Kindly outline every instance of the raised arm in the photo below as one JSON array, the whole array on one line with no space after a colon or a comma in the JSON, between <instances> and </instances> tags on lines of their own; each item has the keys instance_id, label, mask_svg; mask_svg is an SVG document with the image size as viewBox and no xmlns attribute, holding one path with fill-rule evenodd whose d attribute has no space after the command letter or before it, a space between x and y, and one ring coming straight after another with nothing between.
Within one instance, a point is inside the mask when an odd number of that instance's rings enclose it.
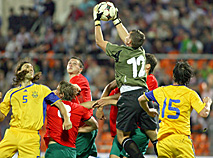
<instances>
[{"instance_id":1,"label":"raised arm","mask_svg":"<svg viewBox=\"0 0 213 158\"><path fill-rule=\"evenodd\" d=\"M103 13L98 13L98 9L99 5L98 3L93 9L93 16L95 23L95 40L97 45L105 52L106 52L106 46L108 42L109 41L106 41L104 40L101 28L100 24L101 25L100 21L101 15L104 13L102 12Z\"/></svg>"},{"instance_id":2,"label":"raised arm","mask_svg":"<svg viewBox=\"0 0 213 158\"><path fill-rule=\"evenodd\" d=\"M119 17L118 16L118 10L116 7L116 13L114 18L113 19L113 23L115 26L118 32L118 34L122 41L125 43L125 40L129 33L125 27L122 23Z\"/></svg>"},{"instance_id":3,"label":"raised arm","mask_svg":"<svg viewBox=\"0 0 213 158\"><path fill-rule=\"evenodd\" d=\"M117 86L116 80L114 80L108 84L107 85L104 89L102 94L101 97L102 98L108 96L112 90L116 88Z\"/></svg>"}]
</instances>

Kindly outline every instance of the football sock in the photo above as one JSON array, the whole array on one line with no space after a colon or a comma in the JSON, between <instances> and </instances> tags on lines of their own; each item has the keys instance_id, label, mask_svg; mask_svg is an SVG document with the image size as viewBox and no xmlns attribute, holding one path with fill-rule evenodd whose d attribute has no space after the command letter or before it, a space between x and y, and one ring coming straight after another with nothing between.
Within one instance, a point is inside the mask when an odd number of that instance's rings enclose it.
<instances>
[{"instance_id":1,"label":"football sock","mask_svg":"<svg viewBox=\"0 0 213 158\"><path fill-rule=\"evenodd\" d=\"M158 154L156 146L158 140L153 140L155 141L151 141L154 147L154 151L157 156L158 156Z\"/></svg>"},{"instance_id":2,"label":"football sock","mask_svg":"<svg viewBox=\"0 0 213 158\"><path fill-rule=\"evenodd\" d=\"M136 143L130 138L125 138L122 143L122 145L125 150L130 156L130 157L135 158L144 158L144 157L140 151Z\"/></svg>"}]
</instances>

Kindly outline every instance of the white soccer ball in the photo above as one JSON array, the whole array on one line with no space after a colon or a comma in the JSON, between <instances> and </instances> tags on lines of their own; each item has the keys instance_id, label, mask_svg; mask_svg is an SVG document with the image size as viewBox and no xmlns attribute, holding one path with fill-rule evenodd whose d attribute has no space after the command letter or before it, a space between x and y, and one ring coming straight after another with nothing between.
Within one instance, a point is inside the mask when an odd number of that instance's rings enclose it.
<instances>
[{"instance_id":1,"label":"white soccer ball","mask_svg":"<svg viewBox=\"0 0 213 158\"><path fill-rule=\"evenodd\" d=\"M104 21L108 21L113 19L112 18L115 16L115 12L116 12L114 4L111 2L101 2L98 9L98 13L104 12L103 13L100 20Z\"/></svg>"}]
</instances>

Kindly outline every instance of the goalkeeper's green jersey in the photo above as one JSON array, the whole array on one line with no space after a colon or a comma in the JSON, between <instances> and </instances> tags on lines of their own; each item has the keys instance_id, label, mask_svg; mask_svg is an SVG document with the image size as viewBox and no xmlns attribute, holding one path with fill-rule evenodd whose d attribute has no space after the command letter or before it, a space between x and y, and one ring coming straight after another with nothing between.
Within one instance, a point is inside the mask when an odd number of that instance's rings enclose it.
<instances>
[{"instance_id":1,"label":"goalkeeper's green jersey","mask_svg":"<svg viewBox=\"0 0 213 158\"><path fill-rule=\"evenodd\" d=\"M141 48L136 49L122 45L120 46L115 44L111 44L109 41L106 47L106 54L111 57L115 60L115 77L117 84L118 88L121 88L122 85L135 86L147 87L146 80L145 64L146 60L145 54L145 50Z\"/></svg>"}]
</instances>

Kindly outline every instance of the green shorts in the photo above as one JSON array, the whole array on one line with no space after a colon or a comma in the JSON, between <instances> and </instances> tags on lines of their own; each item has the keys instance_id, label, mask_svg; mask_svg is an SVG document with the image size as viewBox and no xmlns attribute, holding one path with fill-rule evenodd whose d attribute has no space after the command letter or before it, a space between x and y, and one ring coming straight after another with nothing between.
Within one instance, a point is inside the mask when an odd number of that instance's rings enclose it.
<instances>
[{"instance_id":1,"label":"green shorts","mask_svg":"<svg viewBox=\"0 0 213 158\"><path fill-rule=\"evenodd\" d=\"M95 130L89 133L79 133L76 140L76 145L77 157L84 158L89 158L87 157L91 156L97 157L97 149L95 143L95 139L97 135L98 130Z\"/></svg>"},{"instance_id":2,"label":"green shorts","mask_svg":"<svg viewBox=\"0 0 213 158\"><path fill-rule=\"evenodd\" d=\"M60 157L63 158L61 157L66 158L76 158L76 149L74 148L69 147L61 145L57 143L53 143L55 144L49 144L45 154L45 158L58 158Z\"/></svg>"},{"instance_id":3,"label":"green shorts","mask_svg":"<svg viewBox=\"0 0 213 158\"><path fill-rule=\"evenodd\" d=\"M131 136L132 140L136 141L135 142L138 146L140 150L143 155L145 154L148 146L149 140L148 136L144 133L138 128L139 129L136 129L134 134ZM119 157L120 157L120 155L127 157L128 157L128 155L120 144L117 139L117 135L116 135L113 141L113 144L111 150L110 155L115 155Z\"/></svg>"},{"instance_id":4,"label":"green shorts","mask_svg":"<svg viewBox=\"0 0 213 158\"><path fill-rule=\"evenodd\" d=\"M117 135L116 135L113 140L113 143L111 148L110 155L115 155L119 157L120 157L121 151L123 149L121 145L120 144L117 139Z\"/></svg>"},{"instance_id":5,"label":"green shorts","mask_svg":"<svg viewBox=\"0 0 213 158\"><path fill-rule=\"evenodd\" d=\"M135 140L135 142L138 146L140 151L143 155L145 154L148 147L149 139L147 135L145 133L141 132L141 131L139 128L135 130L135 134L131 137L134 142ZM123 149L121 153L121 155L122 155L126 157L128 157L128 155L124 149Z\"/></svg>"}]
</instances>

